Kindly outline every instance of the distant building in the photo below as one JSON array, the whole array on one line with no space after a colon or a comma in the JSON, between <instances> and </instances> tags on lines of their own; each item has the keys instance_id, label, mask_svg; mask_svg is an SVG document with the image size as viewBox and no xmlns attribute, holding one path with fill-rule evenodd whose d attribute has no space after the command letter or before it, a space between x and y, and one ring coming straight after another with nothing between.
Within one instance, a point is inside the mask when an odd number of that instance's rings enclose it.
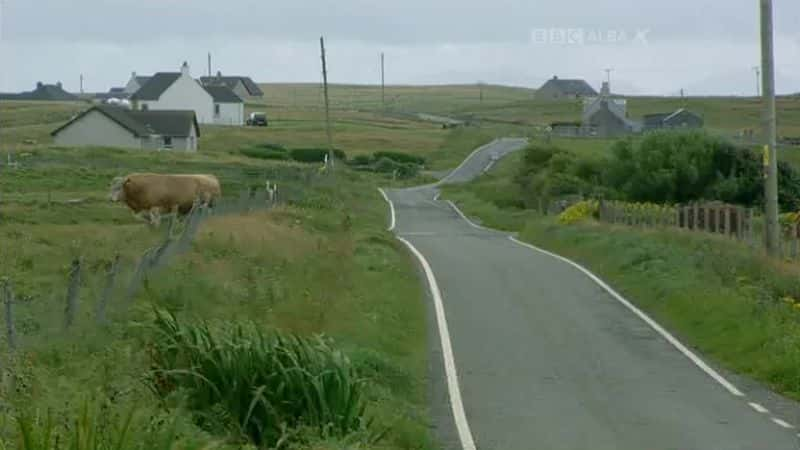
<instances>
[{"instance_id":1,"label":"distant building","mask_svg":"<svg viewBox=\"0 0 800 450\"><path fill-rule=\"evenodd\" d=\"M262 102L264 99L264 93L260 88L250 77L240 76L224 76L218 71L216 76L208 76L200 78L201 83L205 86L224 86L231 90L240 98L246 101L255 102Z\"/></svg>"},{"instance_id":2,"label":"distant building","mask_svg":"<svg viewBox=\"0 0 800 450\"><path fill-rule=\"evenodd\" d=\"M54 84L45 84L39 81L36 86L35 90L16 94L0 94L0 99L5 100L36 101L76 101L81 100L77 96L69 93L64 90L61 82Z\"/></svg>"},{"instance_id":3,"label":"distant building","mask_svg":"<svg viewBox=\"0 0 800 450\"><path fill-rule=\"evenodd\" d=\"M644 127L645 131L660 129L698 129L704 127L704 119L698 114L683 108L681 108L671 113L659 113L649 114L644 116Z\"/></svg>"},{"instance_id":4,"label":"distant building","mask_svg":"<svg viewBox=\"0 0 800 450\"><path fill-rule=\"evenodd\" d=\"M191 77L190 70L188 63L184 62L180 72L160 72L155 74L129 98L136 109L144 111L167 110L190 110L195 112L198 122L204 124L214 124L214 102L212 96L201 84Z\"/></svg>"},{"instance_id":5,"label":"distant building","mask_svg":"<svg viewBox=\"0 0 800 450\"><path fill-rule=\"evenodd\" d=\"M150 80L151 77L147 76L138 76L135 70L132 74L130 79L124 88L124 90L127 94L128 97L135 93Z\"/></svg>"},{"instance_id":6,"label":"distant building","mask_svg":"<svg viewBox=\"0 0 800 450\"><path fill-rule=\"evenodd\" d=\"M213 123L217 125L227 125L244 126L244 101L228 88L224 86L206 86L205 89L211 96L213 100Z\"/></svg>"},{"instance_id":7,"label":"distant building","mask_svg":"<svg viewBox=\"0 0 800 450\"><path fill-rule=\"evenodd\" d=\"M192 152L197 151L197 140L201 136L195 113L191 111L139 111L108 105L97 105L85 111L51 133L56 145L66 147L78 147L91 146L155 150L175 150Z\"/></svg>"},{"instance_id":8,"label":"distant building","mask_svg":"<svg viewBox=\"0 0 800 450\"><path fill-rule=\"evenodd\" d=\"M581 79L560 79L555 76L546 82L536 91L535 98L541 100L556 100L577 99L589 97L598 97L598 92L585 81Z\"/></svg>"},{"instance_id":9,"label":"distant building","mask_svg":"<svg viewBox=\"0 0 800 450\"><path fill-rule=\"evenodd\" d=\"M583 124L593 130L593 136L602 137L617 137L635 133L641 131L641 125L638 123L627 118L625 114L621 111L620 106L614 99L600 97L593 107L591 112L585 114Z\"/></svg>"}]
</instances>

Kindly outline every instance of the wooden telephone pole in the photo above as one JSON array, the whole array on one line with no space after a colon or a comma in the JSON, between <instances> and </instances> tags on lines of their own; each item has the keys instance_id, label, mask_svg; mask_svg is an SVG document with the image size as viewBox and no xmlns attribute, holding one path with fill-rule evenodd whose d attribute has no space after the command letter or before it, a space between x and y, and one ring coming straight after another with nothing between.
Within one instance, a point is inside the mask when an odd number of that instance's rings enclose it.
<instances>
[{"instance_id":1,"label":"wooden telephone pole","mask_svg":"<svg viewBox=\"0 0 800 450\"><path fill-rule=\"evenodd\" d=\"M385 111L385 56L383 52L381 54L381 89L382 107Z\"/></svg>"},{"instance_id":2,"label":"wooden telephone pole","mask_svg":"<svg viewBox=\"0 0 800 450\"><path fill-rule=\"evenodd\" d=\"M323 86L325 110L326 131L328 147L328 162L329 168L333 169L334 165L334 156L332 138L332 134L330 124L330 116L329 99L327 75L327 70L326 55L324 41L324 37L320 37L321 56L323 76Z\"/></svg>"},{"instance_id":3,"label":"wooden telephone pole","mask_svg":"<svg viewBox=\"0 0 800 450\"><path fill-rule=\"evenodd\" d=\"M772 256L780 256L780 231L778 217L779 212L778 195L777 144L774 61L773 30L773 13L772 0L760 0L761 32L762 74L764 112L763 114L765 146L764 144L765 187L766 246L768 254Z\"/></svg>"}]
</instances>

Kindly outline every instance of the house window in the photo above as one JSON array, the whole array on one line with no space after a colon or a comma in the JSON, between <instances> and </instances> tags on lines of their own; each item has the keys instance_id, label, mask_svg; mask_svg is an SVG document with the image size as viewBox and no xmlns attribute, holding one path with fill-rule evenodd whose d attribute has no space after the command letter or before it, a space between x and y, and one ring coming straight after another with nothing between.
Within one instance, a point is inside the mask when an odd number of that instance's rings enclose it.
<instances>
[{"instance_id":1,"label":"house window","mask_svg":"<svg viewBox=\"0 0 800 450\"><path fill-rule=\"evenodd\" d=\"M141 106L141 110L144 111L148 111L149 109L149 108L148 104L144 103Z\"/></svg>"},{"instance_id":2,"label":"house window","mask_svg":"<svg viewBox=\"0 0 800 450\"><path fill-rule=\"evenodd\" d=\"M220 115L220 104L214 104L214 115L215 117L219 117Z\"/></svg>"},{"instance_id":3,"label":"house window","mask_svg":"<svg viewBox=\"0 0 800 450\"><path fill-rule=\"evenodd\" d=\"M171 149L173 148L172 137L166 136L163 139L163 147L167 149Z\"/></svg>"}]
</instances>

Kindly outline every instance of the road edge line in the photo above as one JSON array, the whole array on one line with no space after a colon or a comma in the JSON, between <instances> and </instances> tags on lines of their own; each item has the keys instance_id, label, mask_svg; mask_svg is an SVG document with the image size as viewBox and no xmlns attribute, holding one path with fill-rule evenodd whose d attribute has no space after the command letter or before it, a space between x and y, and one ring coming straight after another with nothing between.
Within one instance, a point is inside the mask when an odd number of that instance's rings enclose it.
<instances>
[{"instance_id":1,"label":"road edge line","mask_svg":"<svg viewBox=\"0 0 800 450\"><path fill-rule=\"evenodd\" d=\"M463 450L477 450L464 408L452 346L440 289L430 265L421 252L408 241L400 236L395 235L396 239L403 243L417 259L422 267L427 279L429 290L433 299L436 318L447 382L452 414ZM390 207L391 215L391 224L387 231L392 231L395 227L395 209L393 203L382 188L377 188Z\"/></svg>"},{"instance_id":2,"label":"road edge line","mask_svg":"<svg viewBox=\"0 0 800 450\"><path fill-rule=\"evenodd\" d=\"M395 209L392 201L388 197L385 191L381 188L377 188L383 197L385 201L389 204L390 210L390 224L386 231L393 231L395 227L396 223L396 218Z\"/></svg>"},{"instance_id":3,"label":"road edge line","mask_svg":"<svg viewBox=\"0 0 800 450\"><path fill-rule=\"evenodd\" d=\"M428 262L419 250L408 241L400 237L396 236L414 255L420 263L426 276L431 294L433 298L445 369L452 413L463 450L477 450L466 415L461 394L457 371L445 313L440 291L434 274Z\"/></svg>"},{"instance_id":4,"label":"road edge line","mask_svg":"<svg viewBox=\"0 0 800 450\"><path fill-rule=\"evenodd\" d=\"M708 365L699 357L653 319L618 293L611 287L596 275L581 265L569 259L564 257L519 240L513 236L508 236L512 242L557 259L570 265L582 272L633 313L646 323L699 368L715 381L736 397L746 397L742 392L715 370Z\"/></svg>"},{"instance_id":5,"label":"road edge line","mask_svg":"<svg viewBox=\"0 0 800 450\"><path fill-rule=\"evenodd\" d=\"M471 153L454 169L443 178L436 183L433 184L434 187L438 187L438 186L443 184L449 179L471 159L476 154L499 141L503 138L497 138L477 148Z\"/></svg>"},{"instance_id":6,"label":"road edge line","mask_svg":"<svg viewBox=\"0 0 800 450\"><path fill-rule=\"evenodd\" d=\"M477 224L467 217L455 204L455 203L450 200L445 200L455 211L458 215L472 227L478 229L486 231L494 232L498 232L498 230L494 230Z\"/></svg>"}]
</instances>

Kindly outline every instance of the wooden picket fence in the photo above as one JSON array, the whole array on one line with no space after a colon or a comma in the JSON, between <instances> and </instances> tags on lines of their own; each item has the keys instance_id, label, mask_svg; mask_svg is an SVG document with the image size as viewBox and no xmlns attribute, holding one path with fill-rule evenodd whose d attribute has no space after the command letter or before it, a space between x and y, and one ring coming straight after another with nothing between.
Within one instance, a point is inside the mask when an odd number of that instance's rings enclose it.
<instances>
[{"instance_id":1,"label":"wooden picket fence","mask_svg":"<svg viewBox=\"0 0 800 450\"><path fill-rule=\"evenodd\" d=\"M697 203L673 206L663 205L630 203L615 201L600 201L599 210L599 220L607 223L646 227L673 227L695 232L711 233L725 236L741 241L754 242L753 209L717 202ZM795 240L800 234L800 230L795 230Z\"/></svg>"}]
</instances>

